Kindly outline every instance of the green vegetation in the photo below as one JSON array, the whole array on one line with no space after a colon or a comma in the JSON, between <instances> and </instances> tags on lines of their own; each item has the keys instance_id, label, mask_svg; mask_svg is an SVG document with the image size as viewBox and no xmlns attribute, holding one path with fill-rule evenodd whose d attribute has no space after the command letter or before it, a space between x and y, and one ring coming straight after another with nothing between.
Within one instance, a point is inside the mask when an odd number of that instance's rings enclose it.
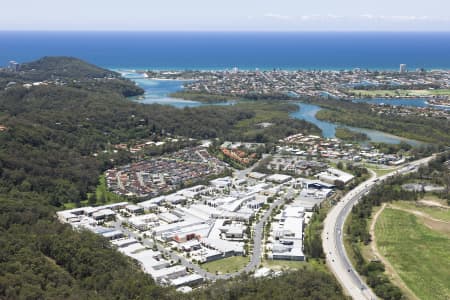
<instances>
[{"instance_id":1,"label":"green vegetation","mask_svg":"<svg viewBox=\"0 0 450 300\"><path fill-rule=\"evenodd\" d=\"M316 126L303 120L295 119L289 117L289 113L297 110L299 106L281 101L276 103L272 102L260 102L243 102L233 106L234 107L240 107L248 109L254 112L254 117L252 118L243 119L236 123L235 129L232 132L232 138L234 135L234 140L243 140L268 143L266 142L276 142L281 136L285 137L302 131L308 134L320 134L320 129ZM272 123L274 125L264 128L257 125L264 122Z\"/></svg>"},{"instance_id":2,"label":"green vegetation","mask_svg":"<svg viewBox=\"0 0 450 300\"><path fill-rule=\"evenodd\" d=\"M364 166L356 165L352 163L348 162L344 166L339 161L337 165L338 168L354 175L355 177L351 182L344 186L343 186L337 182L337 187L341 189L344 189L348 191L354 188L360 184L361 183L365 181L370 177L370 173L368 171Z\"/></svg>"},{"instance_id":3,"label":"green vegetation","mask_svg":"<svg viewBox=\"0 0 450 300\"><path fill-rule=\"evenodd\" d=\"M132 81L121 78L119 73L118 73L89 64L76 58L68 57L45 57L36 61L22 64L19 73L9 72L0 72L0 89L4 89L9 82L16 82L15 87L20 84L36 82L54 81L59 85L80 88L93 91L100 85L106 90L117 92L125 96L136 96L144 93L144 90L136 86Z\"/></svg>"},{"instance_id":4,"label":"green vegetation","mask_svg":"<svg viewBox=\"0 0 450 300\"><path fill-rule=\"evenodd\" d=\"M185 91L179 91L171 94L168 96L175 98L197 101L207 103L215 103L226 102L232 99L228 96L219 95L202 93L201 92Z\"/></svg>"},{"instance_id":5,"label":"green vegetation","mask_svg":"<svg viewBox=\"0 0 450 300\"><path fill-rule=\"evenodd\" d=\"M92 206L92 204L99 204L112 203L116 202L127 201L122 197L109 191L106 185L106 179L104 175L101 175L99 179L99 183L97 187L96 188L95 192L88 195L88 200Z\"/></svg>"},{"instance_id":6,"label":"green vegetation","mask_svg":"<svg viewBox=\"0 0 450 300\"><path fill-rule=\"evenodd\" d=\"M106 184L106 179L104 175L101 175L97 186L94 192L87 193L87 199L76 203L74 202L67 202L63 204L63 209L70 209L75 208L79 206L84 206L88 205L95 206L125 201L129 200L121 196L116 194L109 191Z\"/></svg>"},{"instance_id":7,"label":"green vegetation","mask_svg":"<svg viewBox=\"0 0 450 300\"><path fill-rule=\"evenodd\" d=\"M304 245L304 251L308 258L319 259L323 260L325 257L322 246L322 241L321 236L323 228L323 222L325 219L330 206L326 205L320 209L316 209L315 213L312 216L308 225L305 230Z\"/></svg>"},{"instance_id":8,"label":"green vegetation","mask_svg":"<svg viewBox=\"0 0 450 300\"><path fill-rule=\"evenodd\" d=\"M426 214L434 218L450 222L450 209L443 208L437 207L427 206L419 202L399 201L395 201L397 202L393 202L393 206L408 210L417 210Z\"/></svg>"},{"instance_id":9,"label":"green vegetation","mask_svg":"<svg viewBox=\"0 0 450 300\"><path fill-rule=\"evenodd\" d=\"M347 128L343 127L337 127L335 133L336 137L345 141L353 141L355 142L360 141L364 141L369 139L367 135L364 133L356 132Z\"/></svg>"},{"instance_id":10,"label":"green vegetation","mask_svg":"<svg viewBox=\"0 0 450 300\"><path fill-rule=\"evenodd\" d=\"M416 149L414 148L409 144L403 141L398 144L394 144L380 143L371 142L371 144L381 152L387 154L397 154L402 155L408 153L417 155L420 154L424 155L425 154L420 152L424 152L424 151L430 155L433 153L430 153L428 149L423 150L424 148L420 149Z\"/></svg>"},{"instance_id":11,"label":"green vegetation","mask_svg":"<svg viewBox=\"0 0 450 300\"><path fill-rule=\"evenodd\" d=\"M261 299L311 299L324 300L345 299L339 286L333 277L323 272L311 270L306 267L297 271L283 273L281 276L274 278L266 278L256 279L249 275L245 275L226 281L221 280L205 289L199 289L187 295L188 299L202 300L211 299L225 300L236 299L246 300Z\"/></svg>"},{"instance_id":12,"label":"green vegetation","mask_svg":"<svg viewBox=\"0 0 450 300\"><path fill-rule=\"evenodd\" d=\"M230 257L202 264L201 266L206 270L212 273L219 273L223 274L228 273L232 273L237 271L245 267L249 262L249 257L237 256L232 256Z\"/></svg>"},{"instance_id":13,"label":"green vegetation","mask_svg":"<svg viewBox=\"0 0 450 300\"><path fill-rule=\"evenodd\" d=\"M450 144L450 121L421 116L379 115L371 110L370 105L366 103L355 103L346 101L327 99L315 99L313 102L325 108L316 114L317 119L358 127L373 129L389 133L395 135L407 138L443 146Z\"/></svg>"},{"instance_id":14,"label":"green vegetation","mask_svg":"<svg viewBox=\"0 0 450 300\"><path fill-rule=\"evenodd\" d=\"M427 227L420 222L416 216L403 211L387 208L382 213L376 224L375 231L377 241L377 245L381 252L395 268L401 278L414 293L421 299L446 299L450 298L450 288L449 284L450 274L450 242L449 237L438 233Z\"/></svg>"},{"instance_id":15,"label":"green vegetation","mask_svg":"<svg viewBox=\"0 0 450 300\"><path fill-rule=\"evenodd\" d=\"M378 177L382 176L395 171L397 169L395 168L381 168L375 165L376 166L370 165L366 165L366 167L375 172Z\"/></svg>"},{"instance_id":16,"label":"green vegetation","mask_svg":"<svg viewBox=\"0 0 450 300\"><path fill-rule=\"evenodd\" d=\"M384 299L402 299L402 294L399 288L390 282L388 276L384 273L385 269L383 264L377 261L366 261L362 253L362 244L366 245L371 241L371 237L369 231L367 219L372 215L372 209L375 205L379 206L381 202L383 202L400 197L403 193L396 182L392 182L385 185L374 188L368 196L363 197L361 202L353 208L351 215L346 226L346 249L358 272L367 278L367 282L378 296ZM415 198L417 196L413 193L408 193L407 197Z\"/></svg>"},{"instance_id":17,"label":"green vegetation","mask_svg":"<svg viewBox=\"0 0 450 300\"><path fill-rule=\"evenodd\" d=\"M252 107L239 106L180 109L158 105L143 105L128 101L123 97L141 93L132 82L120 78L116 73L93 66L72 58L45 58L37 62L25 65L19 73L5 72L0 74L0 123L9 129L0 133L0 299L211 299L211 295L218 299L244 298L273 299L285 299L288 294L297 298L342 299L342 292L332 276L312 271L285 275L272 281L254 279L249 277L220 282L186 297L175 293L173 289L156 286L152 279L141 271L136 262L116 251L106 239L88 232L75 231L68 225L60 224L55 217L56 210L64 205L79 206L93 194L108 201L114 201L106 191L103 181L98 179L104 170L118 164L127 164L132 159L127 151L110 152L110 144L127 143L157 135L180 135L199 139L204 138L228 137L236 139L257 137L236 126L240 121L257 117ZM306 122L292 122L282 119L268 131L258 132L263 138L274 139L295 130L318 130ZM22 83L47 80L47 85L24 88ZM259 114L270 113L278 109L274 104L259 108ZM19 83L4 89L6 84L12 81ZM284 107L282 116L289 116Z\"/></svg>"}]
</instances>

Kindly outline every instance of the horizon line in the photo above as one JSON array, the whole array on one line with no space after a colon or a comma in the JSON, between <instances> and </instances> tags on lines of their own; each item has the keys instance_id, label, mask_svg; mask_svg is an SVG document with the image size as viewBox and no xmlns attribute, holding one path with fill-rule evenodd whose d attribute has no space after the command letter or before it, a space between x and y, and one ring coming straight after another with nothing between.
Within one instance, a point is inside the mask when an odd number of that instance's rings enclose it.
<instances>
[{"instance_id":1,"label":"horizon line","mask_svg":"<svg viewBox=\"0 0 450 300\"><path fill-rule=\"evenodd\" d=\"M53 32L78 32L82 33L97 32L105 32L115 33L120 32L127 33L146 33L144 32L153 33L450 33L450 29L436 30L386 30L366 29L362 30L344 29L337 30L327 29L308 30L286 29L281 30L261 29L256 30L246 29L239 30L239 29L224 30L220 29L216 30L192 29L173 29L168 30L164 29L0 29L0 32Z\"/></svg>"}]
</instances>

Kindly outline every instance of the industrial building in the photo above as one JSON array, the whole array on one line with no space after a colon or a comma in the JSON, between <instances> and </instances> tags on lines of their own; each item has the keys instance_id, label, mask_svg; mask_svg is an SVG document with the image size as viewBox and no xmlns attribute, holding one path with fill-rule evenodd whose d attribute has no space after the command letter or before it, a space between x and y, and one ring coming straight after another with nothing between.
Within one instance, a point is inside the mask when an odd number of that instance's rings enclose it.
<instances>
[{"instance_id":1,"label":"industrial building","mask_svg":"<svg viewBox=\"0 0 450 300\"><path fill-rule=\"evenodd\" d=\"M279 215L274 218L275 222L272 224L271 237L272 243L270 248L271 252L268 256L272 259L289 260L295 260L302 261L306 258L303 252L303 230L305 209L302 207L289 205Z\"/></svg>"},{"instance_id":2,"label":"industrial building","mask_svg":"<svg viewBox=\"0 0 450 300\"><path fill-rule=\"evenodd\" d=\"M349 183L349 182L353 180L354 176L341 170L340 170L333 168L328 168L327 170L316 175L317 178L322 181L335 185L345 185Z\"/></svg>"}]
</instances>

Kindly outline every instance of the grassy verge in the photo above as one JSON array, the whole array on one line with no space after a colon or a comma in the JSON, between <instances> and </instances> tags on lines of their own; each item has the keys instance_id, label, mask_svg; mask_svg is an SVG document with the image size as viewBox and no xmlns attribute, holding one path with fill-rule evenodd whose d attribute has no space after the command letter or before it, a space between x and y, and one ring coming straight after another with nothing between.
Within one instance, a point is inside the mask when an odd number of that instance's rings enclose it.
<instances>
[{"instance_id":1,"label":"grassy verge","mask_svg":"<svg viewBox=\"0 0 450 300\"><path fill-rule=\"evenodd\" d=\"M383 168L377 165L371 164L365 164L365 167L375 172L378 177L385 175L389 173L393 172L399 168Z\"/></svg>"},{"instance_id":2,"label":"grassy verge","mask_svg":"<svg viewBox=\"0 0 450 300\"><path fill-rule=\"evenodd\" d=\"M394 209L386 208L381 215L376 225L375 230L378 247L383 256L385 256L394 267L402 279L417 296L422 299L450 299L450 286L448 285L450 277L450 239L446 236L438 233L428 228L421 223L416 216L406 212Z\"/></svg>"},{"instance_id":3,"label":"grassy verge","mask_svg":"<svg viewBox=\"0 0 450 300\"><path fill-rule=\"evenodd\" d=\"M307 263L306 261L301 261L275 260L265 259L262 262L262 266L278 271L293 270L307 269L319 271L326 273L331 274L326 265L323 259L308 259Z\"/></svg>"},{"instance_id":4,"label":"grassy verge","mask_svg":"<svg viewBox=\"0 0 450 300\"><path fill-rule=\"evenodd\" d=\"M306 267L307 267L308 263L300 261L277 260L275 260L265 259L262 263L263 266L275 270L286 270L288 269L293 270L300 269Z\"/></svg>"},{"instance_id":5,"label":"grassy verge","mask_svg":"<svg viewBox=\"0 0 450 300\"><path fill-rule=\"evenodd\" d=\"M202 264L201 267L209 272L214 273L223 273L221 274L235 272L245 267L249 262L249 257L237 256L233 256L231 257L230 257L214 261Z\"/></svg>"}]
</instances>

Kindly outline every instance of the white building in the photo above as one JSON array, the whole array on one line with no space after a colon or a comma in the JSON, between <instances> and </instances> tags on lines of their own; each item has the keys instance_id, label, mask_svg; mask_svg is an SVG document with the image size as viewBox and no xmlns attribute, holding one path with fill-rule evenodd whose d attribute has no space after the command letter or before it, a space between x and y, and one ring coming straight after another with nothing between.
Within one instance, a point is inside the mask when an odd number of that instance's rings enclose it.
<instances>
[{"instance_id":1,"label":"white building","mask_svg":"<svg viewBox=\"0 0 450 300\"><path fill-rule=\"evenodd\" d=\"M184 286L195 285L199 284L203 282L203 277L197 274L191 274L183 276L173 279L170 280L170 285L177 287Z\"/></svg>"},{"instance_id":2,"label":"white building","mask_svg":"<svg viewBox=\"0 0 450 300\"><path fill-rule=\"evenodd\" d=\"M303 251L303 230L305 209L303 207L295 206L287 206L278 217L278 221L273 223L272 230L272 234L274 241L271 248L272 252L269 257L273 259L288 260L294 260L303 261L305 258Z\"/></svg>"},{"instance_id":3,"label":"white building","mask_svg":"<svg viewBox=\"0 0 450 300\"><path fill-rule=\"evenodd\" d=\"M350 174L340 170L333 168L329 168L324 172L322 172L316 175L318 179L331 184L347 184L351 181L353 180L354 176Z\"/></svg>"},{"instance_id":4,"label":"white building","mask_svg":"<svg viewBox=\"0 0 450 300\"><path fill-rule=\"evenodd\" d=\"M266 178L266 181L272 182L280 184L285 183L291 180L292 178L292 176L281 174L273 174Z\"/></svg>"},{"instance_id":5,"label":"white building","mask_svg":"<svg viewBox=\"0 0 450 300\"><path fill-rule=\"evenodd\" d=\"M156 281L160 281L164 279L168 280L176 278L187 274L186 269L184 266L178 265L176 265L171 267L154 270L151 271L150 274L153 278Z\"/></svg>"},{"instance_id":6,"label":"white building","mask_svg":"<svg viewBox=\"0 0 450 300\"><path fill-rule=\"evenodd\" d=\"M141 231L145 231L154 226L158 226L159 225L158 221L159 219L157 215L155 214L147 214L138 216L128 218L128 224L134 228Z\"/></svg>"},{"instance_id":7,"label":"white building","mask_svg":"<svg viewBox=\"0 0 450 300\"><path fill-rule=\"evenodd\" d=\"M407 71L407 65L405 64L400 64L399 71L401 73L406 73Z\"/></svg>"}]
</instances>

